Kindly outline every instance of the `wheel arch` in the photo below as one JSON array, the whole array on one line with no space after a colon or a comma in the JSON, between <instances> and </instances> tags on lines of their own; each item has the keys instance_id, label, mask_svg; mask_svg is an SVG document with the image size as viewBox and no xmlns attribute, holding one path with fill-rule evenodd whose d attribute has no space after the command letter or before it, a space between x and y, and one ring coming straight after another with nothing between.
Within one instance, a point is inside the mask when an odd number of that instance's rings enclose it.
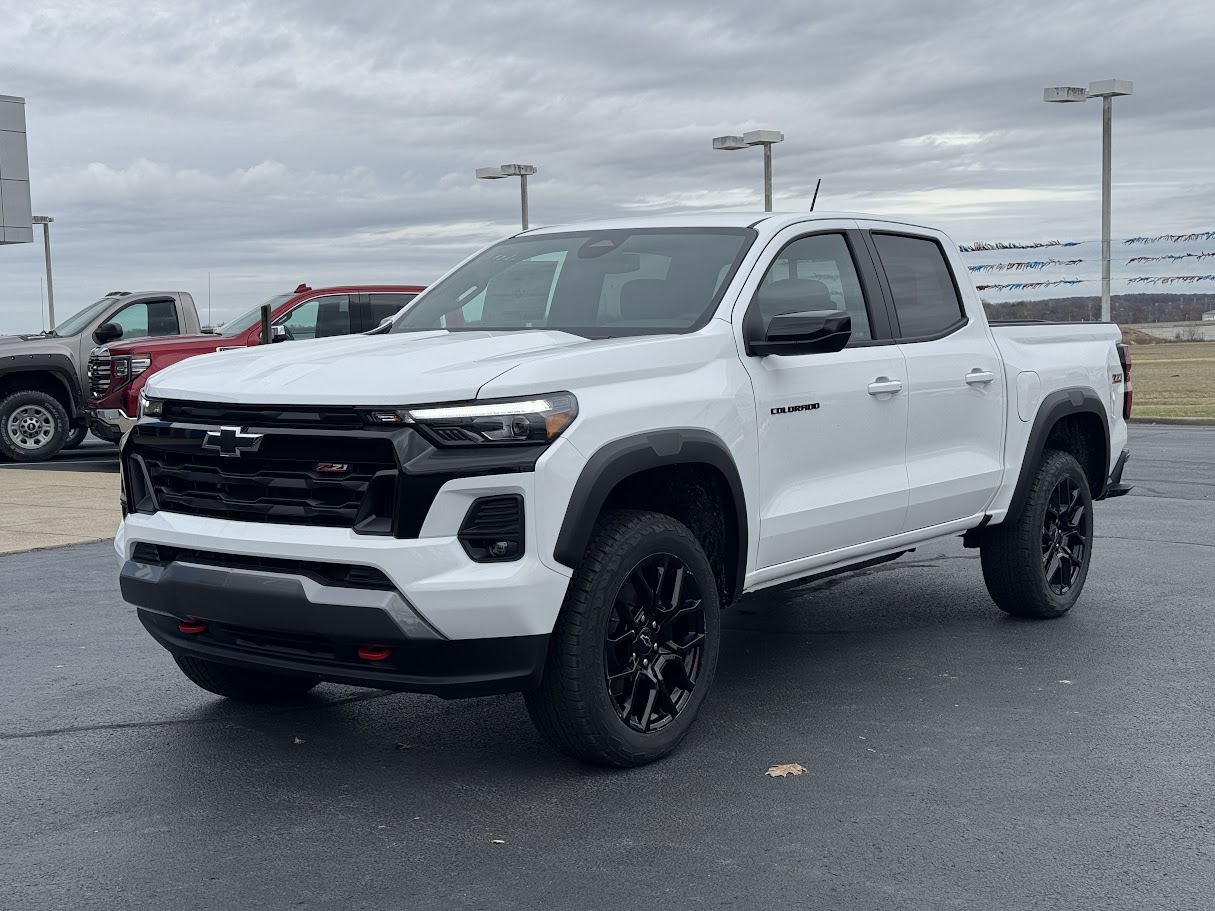
<instances>
[{"instance_id":1,"label":"wheel arch","mask_svg":"<svg viewBox=\"0 0 1215 911\"><path fill-rule=\"evenodd\" d=\"M740 596L745 575L748 543L747 511L740 473L726 444L715 434L701 429L674 429L632 435L605 444L588 459L572 492L554 549L555 560L577 570L601 511L614 503L665 512L689 526L705 548L711 562L720 561L718 585L723 608ZM714 534L719 522L720 539ZM642 496L644 502L632 502Z\"/></svg>"},{"instance_id":2,"label":"wheel arch","mask_svg":"<svg viewBox=\"0 0 1215 911\"><path fill-rule=\"evenodd\" d=\"M83 394L68 355L50 354L30 355L21 355L0 359L0 397L25 389L41 391L56 398L64 408L71 420L82 414Z\"/></svg>"},{"instance_id":3,"label":"wheel arch","mask_svg":"<svg viewBox=\"0 0 1215 911\"><path fill-rule=\"evenodd\" d=\"M1033 423L1008 511L1008 515L1017 515L1023 510L1036 469L1044 451L1054 449L1067 452L1074 456L1085 471L1093 499L1100 499L1104 494L1108 478L1110 443L1109 419L1103 401L1092 388L1074 387L1056 391L1045 398L1039 408Z\"/></svg>"}]
</instances>

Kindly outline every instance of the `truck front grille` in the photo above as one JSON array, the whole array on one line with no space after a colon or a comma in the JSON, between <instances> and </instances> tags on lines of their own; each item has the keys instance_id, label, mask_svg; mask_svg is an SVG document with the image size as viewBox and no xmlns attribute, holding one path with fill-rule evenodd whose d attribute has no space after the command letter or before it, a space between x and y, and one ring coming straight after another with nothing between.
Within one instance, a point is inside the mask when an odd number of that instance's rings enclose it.
<instances>
[{"instance_id":1,"label":"truck front grille","mask_svg":"<svg viewBox=\"0 0 1215 911\"><path fill-rule=\"evenodd\" d=\"M107 355L91 355L86 368L90 394L94 398L101 397L109 390L111 379L111 358Z\"/></svg>"},{"instance_id":2,"label":"truck front grille","mask_svg":"<svg viewBox=\"0 0 1215 911\"><path fill-rule=\"evenodd\" d=\"M231 457L201 446L202 432L156 437L154 428L140 427L153 433L150 439L142 433L130 450L130 475L146 477L155 508L169 512L242 521L347 528L370 534L391 534L391 512L395 497L397 469L390 439L358 439L267 434L257 452Z\"/></svg>"}]
</instances>

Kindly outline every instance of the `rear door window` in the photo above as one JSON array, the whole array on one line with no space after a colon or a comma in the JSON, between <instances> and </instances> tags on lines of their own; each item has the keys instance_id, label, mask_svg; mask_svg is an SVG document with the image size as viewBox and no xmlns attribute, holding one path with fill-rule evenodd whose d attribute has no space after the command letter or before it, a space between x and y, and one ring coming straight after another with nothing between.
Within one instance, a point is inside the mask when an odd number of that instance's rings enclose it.
<instances>
[{"instance_id":1,"label":"rear door window","mask_svg":"<svg viewBox=\"0 0 1215 911\"><path fill-rule=\"evenodd\" d=\"M380 292L368 294L369 306L366 323L366 329L374 329L385 319L395 316L405 305L416 297L416 293Z\"/></svg>"},{"instance_id":2,"label":"rear door window","mask_svg":"<svg viewBox=\"0 0 1215 911\"><path fill-rule=\"evenodd\" d=\"M932 239L874 232L872 237L888 281L899 326L900 338L909 340L942 336L965 322L965 312L952 274L940 245Z\"/></svg>"}]
</instances>

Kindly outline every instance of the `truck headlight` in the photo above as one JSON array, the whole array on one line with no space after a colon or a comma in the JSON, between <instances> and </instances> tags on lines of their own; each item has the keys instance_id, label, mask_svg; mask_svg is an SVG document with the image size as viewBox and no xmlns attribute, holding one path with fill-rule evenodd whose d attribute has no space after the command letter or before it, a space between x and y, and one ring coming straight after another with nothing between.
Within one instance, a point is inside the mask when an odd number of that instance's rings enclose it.
<instances>
[{"instance_id":1,"label":"truck headlight","mask_svg":"<svg viewBox=\"0 0 1215 911\"><path fill-rule=\"evenodd\" d=\"M577 399L567 391L518 399L462 403L394 409L374 409L369 412L370 420L380 424L406 423L418 426L435 444L447 446L491 445L496 444L547 443L556 439L578 415Z\"/></svg>"},{"instance_id":2,"label":"truck headlight","mask_svg":"<svg viewBox=\"0 0 1215 911\"><path fill-rule=\"evenodd\" d=\"M163 413L164 400L155 398L149 398L142 389L139 395L138 417L141 419L146 417L151 418L159 418Z\"/></svg>"}]
</instances>

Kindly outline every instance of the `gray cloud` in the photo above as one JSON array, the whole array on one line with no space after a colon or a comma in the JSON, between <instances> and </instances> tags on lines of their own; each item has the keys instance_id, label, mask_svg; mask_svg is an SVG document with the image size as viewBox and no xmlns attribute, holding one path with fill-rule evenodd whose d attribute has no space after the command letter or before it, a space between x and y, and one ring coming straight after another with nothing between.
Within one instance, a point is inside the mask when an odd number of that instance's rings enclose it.
<instances>
[{"instance_id":1,"label":"gray cloud","mask_svg":"<svg viewBox=\"0 0 1215 911\"><path fill-rule=\"evenodd\" d=\"M714 153L709 137L752 127L782 128L788 140L776 148L777 208L807 207L817 177L824 178L820 207L924 215L965 239L1095 238L1098 231L1099 105L1046 106L1041 87L1115 76L1136 80L1136 96L1118 102L1116 120L1117 234L1211 229L1215 187L1209 163L1215 130L1205 86L1194 76L1215 36L1215 16L1196 3L1168 2L1118 9L1102 3L717 2L324 3L309 1L213 3L55 3L8 5L0 38L0 93L26 95L35 209L53 216L58 310L65 314L111 288L180 284L202 299L211 272L216 313L231 312L300 281L429 281L468 251L514 228L517 202L515 183L475 181L476 166L521 160L541 167L531 184L533 222L548 223L639 212L759 207L759 153ZM0 248L0 331L37 328L41 245Z\"/></svg>"}]
</instances>

